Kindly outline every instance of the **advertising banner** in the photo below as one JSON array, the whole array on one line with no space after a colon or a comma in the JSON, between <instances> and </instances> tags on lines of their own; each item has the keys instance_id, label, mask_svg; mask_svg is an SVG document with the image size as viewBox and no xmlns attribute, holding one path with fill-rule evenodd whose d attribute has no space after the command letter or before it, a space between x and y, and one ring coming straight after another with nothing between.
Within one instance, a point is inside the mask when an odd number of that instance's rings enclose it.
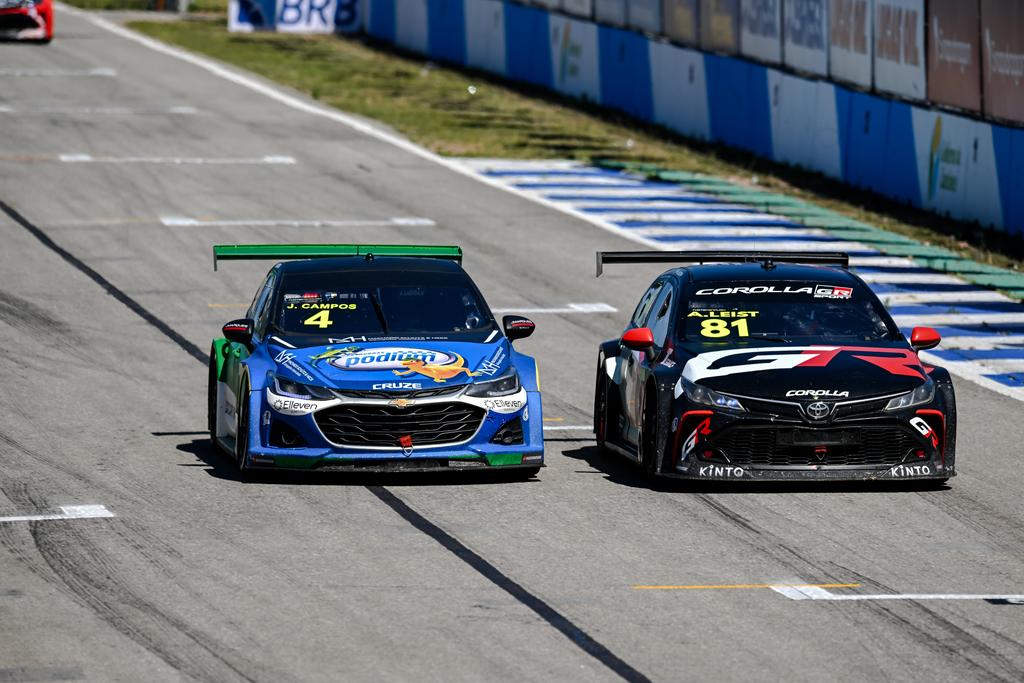
<instances>
[{"instance_id":1,"label":"advertising banner","mask_svg":"<svg viewBox=\"0 0 1024 683\"><path fill-rule=\"evenodd\" d=\"M981 112L980 23L979 3L960 0L930 0L928 7L928 29L927 62L928 99L933 102L954 106L977 112Z\"/></svg>"},{"instance_id":2,"label":"advertising banner","mask_svg":"<svg viewBox=\"0 0 1024 683\"><path fill-rule=\"evenodd\" d=\"M502 75L506 74L506 62L504 9L502 0L472 0L465 3L466 65L486 71Z\"/></svg>"},{"instance_id":3,"label":"advertising banner","mask_svg":"<svg viewBox=\"0 0 1024 683\"><path fill-rule=\"evenodd\" d=\"M872 84L872 0L830 0L829 9L830 38L829 43L829 74L835 80L849 82L865 88L870 88Z\"/></svg>"},{"instance_id":4,"label":"advertising banner","mask_svg":"<svg viewBox=\"0 0 1024 683\"><path fill-rule=\"evenodd\" d=\"M597 103L601 100L599 61L598 56L598 26L592 22L572 19L568 17L552 14L549 19L552 62L552 83L555 90L564 94Z\"/></svg>"},{"instance_id":5,"label":"advertising banner","mask_svg":"<svg viewBox=\"0 0 1024 683\"><path fill-rule=\"evenodd\" d=\"M784 63L794 69L819 75L828 75L828 0L786 0L784 11Z\"/></svg>"},{"instance_id":6,"label":"advertising banner","mask_svg":"<svg viewBox=\"0 0 1024 683\"><path fill-rule=\"evenodd\" d=\"M594 16L596 20L602 23L618 26L625 26L627 18L626 0L594 0Z\"/></svg>"},{"instance_id":7,"label":"advertising banner","mask_svg":"<svg viewBox=\"0 0 1024 683\"><path fill-rule=\"evenodd\" d=\"M984 85L984 111L990 116L1017 122L1024 122L1024 2L1003 0L982 0L982 70Z\"/></svg>"},{"instance_id":8,"label":"advertising banner","mask_svg":"<svg viewBox=\"0 0 1024 683\"><path fill-rule=\"evenodd\" d=\"M592 18L594 9L594 0L562 0L562 8L564 12L586 18Z\"/></svg>"},{"instance_id":9,"label":"advertising banner","mask_svg":"<svg viewBox=\"0 0 1024 683\"><path fill-rule=\"evenodd\" d=\"M229 5L228 30L234 32L269 31L304 33L348 33L361 31L363 27L362 0L231 0Z\"/></svg>"},{"instance_id":10,"label":"advertising banner","mask_svg":"<svg viewBox=\"0 0 1024 683\"><path fill-rule=\"evenodd\" d=\"M1000 225L1002 221L1002 209L996 160L991 125L966 118L915 107L912 112L914 141L918 164L918 179L922 206L953 218L976 220L983 225Z\"/></svg>"},{"instance_id":11,"label":"advertising banner","mask_svg":"<svg viewBox=\"0 0 1024 683\"><path fill-rule=\"evenodd\" d=\"M418 54L425 54L428 49L428 15L427 0L394 0L395 6L395 44L405 49Z\"/></svg>"},{"instance_id":12,"label":"advertising banner","mask_svg":"<svg viewBox=\"0 0 1024 683\"><path fill-rule=\"evenodd\" d=\"M673 41L688 45L697 45L699 41L699 0L663 0L663 33Z\"/></svg>"},{"instance_id":13,"label":"advertising banner","mask_svg":"<svg viewBox=\"0 0 1024 683\"><path fill-rule=\"evenodd\" d=\"M699 12L700 24L700 31L699 40L701 48L730 54L739 54L740 42L740 29L739 25L740 13L740 0L700 0Z\"/></svg>"},{"instance_id":14,"label":"advertising banner","mask_svg":"<svg viewBox=\"0 0 1024 683\"><path fill-rule=\"evenodd\" d=\"M876 90L901 96L910 99L924 100L926 93L924 42L924 0L874 0L874 49L873 53L874 85Z\"/></svg>"},{"instance_id":15,"label":"advertising banner","mask_svg":"<svg viewBox=\"0 0 1024 683\"><path fill-rule=\"evenodd\" d=\"M627 23L630 28L656 34L661 33L662 25L662 13L661 0L630 0L627 6Z\"/></svg>"},{"instance_id":16,"label":"advertising banner","mask_svg":"<svg viewBox=\"0 0 1024 683\"><path fill-rule=\"evenodd\" d=\"M701 52L660 42L652 42L650 48L650 64L652 79L655 122L688 136L703 140L710 139L710 129L704 56Z\"/></svg>"},{"instance_id":17,"label":"advertising banner","mask_svg":"<svg viewBox=\"0 0 1024 683\"><path fill-rule=\"evenodd\" d=\"M782 44L783 38L782 15L783 0L741 0L741 54L766 62L778 64L782 62Z\"/></svg>"}]
</instances>

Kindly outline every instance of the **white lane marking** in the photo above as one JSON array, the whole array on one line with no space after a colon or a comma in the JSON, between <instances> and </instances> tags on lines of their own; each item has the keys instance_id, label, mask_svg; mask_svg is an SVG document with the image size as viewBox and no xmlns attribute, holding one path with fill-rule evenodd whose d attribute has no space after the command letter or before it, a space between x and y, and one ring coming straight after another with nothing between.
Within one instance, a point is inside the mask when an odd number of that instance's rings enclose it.
<instances>
[{"instance_id":1,"label":"white lane marking","mask_svg":"<svg viewBox=\"0 0 1024 683\"><path fill-rule=\"evenodd\" d=\"M812 242L796 240L768 240L760 241L754 238L744 241L744 249L764 251L831 252L866 251L875 251L864 245L856 242L840 241L831 242L817 241ZM670 245L672 249L699 250L718 250L734 248L738 245L728 243L728 239L720 240L683 240L679 241L665 240L657 240L661 250ZM626 230L628 234L636 230ZM728 234L723 234L723 238L727 238Z\"/></svg>"},{"instance_id":2,"label":"white lane marking","mask_svg":"<svg viewBox=\"0 0 1024 683\"><path fill-rule=\"evenodd\" d=\"M906 600L912 601L935 600L997 600L1024 601L1024 594L952 594L932 593L908 594L835 594L824 588L808 586L771 586L772 590L792 600L855 601Z\"/></svg>"},{"instance_id":3,"label":"white lane marking","mask_svg":"<svg viewBox=\"0 0 1024 683\"><path fill-rule=\"evenodd\" d=\"M0 71L0 77L29 77L33 78L44 77L116 77L117 73L113 68L71 69L29 68L2 68Z\"/></svg>"},{"instance_id":4,"label":"white lane marking","mask_svg":"<svg viewBox=\"0 0 1024 683\"><path fill-rule=\"evenodd\" d=\"M902 327L910 327L916 325L926 325L930 326L943 325L986 324L994 325L1005 324L1024 323L1024 313L994 313L966 314L961 313L929 315L893 315L894 320Z\"/></svg>"},{"instance_id":5,"label":"white lane marking","mask_svg":"<svg viewBox=\"0 0 1024 683\"><path fill-rule=\"evenodd\" d=\"M858 273L859 277L868 283L889 284L945 284L964 285L964 281L952 276L922 270L922 272L916 273Z\"/></svg>"},{"instance_id":6,"label":"white lane marking","mask_svg":"<svg viewBox=\"0 0 1024 683\"><path fill-rule=\"evenodd\" d=\"M334 220L330 219L316 220L259 219L205 220L182 217L167 216L160 218L160 222L166 227L292 227L296 228L313 227L353 227L376 226L382 227L391 226L435 226L435 222L427 218L411 217L397 217L385 219L372 219Z\"/></svg>"},{"instance_id":7,"label":"white lane marking","mask_svg":"<svg viewBox=\"0 0 1024 683\"><path fill-rule=\"evenodd\" d=\"M290 108L339 123L361 133L444 167L454 172L494 188L528 199L553 210L579 218L608 231L622 236L622 231L618 227L595 219L562 203L548 200L531 193L508 186L500 180L480 175L477 171L458 160L447 159L407 140L382 130L364 121L347 114L293 96L244 74L232 70L212 60L160 42L102 18L57 2L62 11L82 18L98 27L153 50L193 65L209 73L272 99ZM649 247L658 248L655 242L639 236L625 236L630 240Z\"/></svg>"},{"instance_id":8,"label":"white lane marking","mask_svg":"<svg viewBox=\"0 0 1024 683\"><path fill-rule=\"evenodd\" d=\"M598 188L609 185L619 186L628 185L639 187L643 187L645 181L626 175L619 176L607 174L593 175L567 175L538 172L534 174L524 174L512 176L496 176L506 178L508 182L516 184L535 184L539 183L560 185L565 184L570 184L574 186L588 186L587 188L579 187L574 187L573 191L589 191L589 186Z\"/></svg>"},{"instance_id":9,"label":"white lane marking","mask_svg":"<svg viewBox=\"0 0 1024 683\"><path fill-rule=\"evenodd\" d=\"M791 237L795 238L821 236L821 234L812 230L803 230L788 228L756 227L742 227L736 226L716 227L707 224L701 227L684 227L680 226L666 227L626 228L633 232L652 237L677 236L688 238L677 240L680 246L684 246L693 241L689 238L721 238L725 237L748 238L753 239L775 237Z\"/></svg>"},{"instance_id":10,"label":"white lane marking","mask_svg":"<svg viewBox=\"0 0 1024 683\"><path fill-rule=\"evenodd\" d=\"M169 157L124 157L94 156L87 154L62 154L57 157L63 163L151 164L192 165L293 165L297 163L293 157L280 155L271 155L260 157L243 158Z\"/></svg>"},{"instance_id":11,"label":"white lane marking","mask_svg":"<svg viewBox=\"0 0 1024 683\"><path fill-rule=\"evenodd\" d=\"M905 257L897 257L885 255L880 255L876 256L854 256L850 257L850 267L896 267L918 269L922 267L909 258Z\"/></svg>"},{"instance_id":12,"label":"white lane marking","mask_svg":"<svg viewBox=\"0 0 1024 683\"><path fill-rule=\"evenodd\" d=\"M543 426L544 431L593 431L593 425L575 425L573 426Z\"/></svg>"},{"instance_id":13,"label":"white lane marking","mask_svg":"<svg viewBox=\"0 0 1024 683\"><path fill-rule=\"evenodd\" d=\"M1024 346L1024 335L995 335L988 333L983 335L973 336L965 335L942 337L941 349L987 350L1005 348L1012 348L1016 346Z\"/></svg>"},{"instance_id":14,"label":"white lane marking","mask_svg":"<svg viewBox=\"0 0 1024 683\"><path fill-rule=\"evenodd\" d=\"M493 313L546 314L589 314L616 313L617 309L605 303L569 303L566 307L554 308L502 308L492 309Z\"/></svg>"},{"instance_id":15,"label":"white lane marking","mask_svg":"<svg viewBox=\"0 0 1024 683\"><path fill-rule=\"evenodd\" d=\"M687 215L692 211L708 210L713 207L722 213L743 212L751 212L751 207L744 205L713 202L655 200L644 201L642 198L638 198L637 202L633 204L615 200L606 200L596 199L583 201L573 206L581 211L600 210L595 212L605 216L615 213L626 213L638 209L645 209L640 215L653 216L658 212L646 211L650 209L663 209L674 210L667 213ZM619 209L614 212L607 210L612 208Z\"/></svg>"},{"instance_id":16,"label":"white lane marking","mask_svg":"<svg viewBox=\"0 0 1024 683\"><path fill-rule=\"evenodd\" d=\"M129 107L115 106L111 107L93 106L0 106L0 113L17 114L57 114L80 115L192 115L199 113L197 108L186 106L156 107Z\"/></svg>"},{"instance_id":17,"label":"white lane marking","mask_svg":"<svg viewBox=\"0 0 1024 683\"><path fill-rule=\"evenodd\" d=\"M978 290L956 292L937 291L931 292L903 292L879 294L880 298L886 306L901 305L920 303L933 303L986 302L997 302L1016 303L1011 299L996 291Z\"/></svg>"},{"instance_id":18,"label":"white lane marking","mask_svg":"<svg viewBox=\"0 0 1024 683\"><path fill-rule=\"evenodd\" d=\"M735 223L743 221L791 225L795 222L787 217L751 212L723 212L709 211L678 213L671 212L657 213L633 212L623 211L603 213L600 217L606 220L616 222L659 222L684 224L677 227L683 227L687 224L697 226L721 223ZM812 228L802 228L809 233L822 235L827 234L820 230ZM626 229L640 229L632 226L620 226Z\"/></svg>"},{"instance_id":19,"label":"white lane marking","mask_svg":"<svg viewBox=\"0 0 1024 683\"><path fill-rule=\"evenodd\" d=\"M61 506L61 513L55 514L43 514L0 517L0 523L26 522L102 518L110 518L116 516L103 505L76 505L72 506Z\"/></svg>"}]
</instances>

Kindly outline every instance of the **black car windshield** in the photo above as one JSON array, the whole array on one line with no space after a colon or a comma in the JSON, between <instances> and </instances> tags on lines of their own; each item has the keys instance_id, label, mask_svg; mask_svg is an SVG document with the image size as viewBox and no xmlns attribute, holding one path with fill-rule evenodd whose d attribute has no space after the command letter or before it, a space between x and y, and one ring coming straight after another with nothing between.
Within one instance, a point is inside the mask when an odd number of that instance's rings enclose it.
<instances>
[{"instance_id":1,"label":"black car windshield","mask_svg":"<svg viewBox=\"0 0 1024 683\"><path fill-rule=\"evenodd\" d=\"M886 312L862 287L850 287L801 282L751 283L724 282L720 283L698 283L686 304L680 308L681 321L679 328L687 341L711 342L715 341L730 342L761 339L808 342L821 341L876 341L897 339L900 335Z\"/></svg>"},{"instance_id":2,"label":"black car windshield","mask_svg":"<svg viewBox=\"0 0 1024 683\"><path fill-rule=\"evenodd\" d=\"M370 272L298 273L284 274L273 314L273 327L279 334L339 337L364 336L409 336L449 338L496 328L493 318L469 279L464 273L434 273L395 271L374 271Z\"/></svg>"}]
</instances>

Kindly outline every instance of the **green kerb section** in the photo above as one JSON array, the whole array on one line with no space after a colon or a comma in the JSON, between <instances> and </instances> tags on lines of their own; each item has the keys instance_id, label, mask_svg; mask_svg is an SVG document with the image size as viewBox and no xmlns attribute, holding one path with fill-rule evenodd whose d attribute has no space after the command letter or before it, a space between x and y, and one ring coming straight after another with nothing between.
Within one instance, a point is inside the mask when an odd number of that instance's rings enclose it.
<instances>
[{"instance_id":1,"label":"green kerb section","mask_svg":"<svg viewBox=\"0 0 1024 683\"><path fill-rule=\"evenodd\" d=\"M498 454L486 454L485 457L489 466L499 467L499 466L522 465L522 453L500 453Z\"/></svg>"},{"instance_id":2,"label":"green kerb section","mask_svg":"<svg viewBox=\"0 0 1024 683\"><path fill-rule=\"evenodd\" d=\"M803 200L772 192L745 187L720 178L694 173L662 169L650 164L634 164L620 161L598 160L594 162L598 167L641 174L652 180L677 184L690 191L703 193L718 198L724 202L747 205L765 212L786 217L794 222L825 231L840 239L858 242L872 247L887 255L910 258L922 266L941 272L955 275L975 285L1000 290L1017 299L1024 301L1024 274L1007 269L980 263L963 257L945 248L927 245L907 237L890 232Z\"/></svg>"},{"instance_id":3,"label":"green kerb section","mask_svg":"<svg viewBox=\"0 0 1024 683\"><path fill-rule=\"evenodd\" d=\"M214 270L220 260L277 260L322 258L348 256L364 256L423 257L449 259L461 263L463 252L459 246L334 244L247 244L243 245L213 245Z\"/></svg>"}]
</instances>

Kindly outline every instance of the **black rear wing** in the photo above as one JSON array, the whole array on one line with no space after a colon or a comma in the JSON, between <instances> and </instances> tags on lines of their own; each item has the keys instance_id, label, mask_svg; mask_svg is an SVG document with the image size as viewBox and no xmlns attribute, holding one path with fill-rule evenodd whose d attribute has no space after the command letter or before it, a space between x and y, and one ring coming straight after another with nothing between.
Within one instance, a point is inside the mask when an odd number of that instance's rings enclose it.
<instances>
[{"instance_id":1,"label":"black rear wing","mask_svg":"<svg viewBox=\"0 0 1024 683\"><path fill-rule=\"evenodd\" d=\"M604 264L677 263L682 264L693 263L697 264L710 263L746 263L750 262L770 264L777 263L787 263L837 266L843 268L849 268L849 255L841 252L794 252L730 251L615 251L611 252L596 252L596 277L602 276Z\"/></svg>"}]
</instances>

